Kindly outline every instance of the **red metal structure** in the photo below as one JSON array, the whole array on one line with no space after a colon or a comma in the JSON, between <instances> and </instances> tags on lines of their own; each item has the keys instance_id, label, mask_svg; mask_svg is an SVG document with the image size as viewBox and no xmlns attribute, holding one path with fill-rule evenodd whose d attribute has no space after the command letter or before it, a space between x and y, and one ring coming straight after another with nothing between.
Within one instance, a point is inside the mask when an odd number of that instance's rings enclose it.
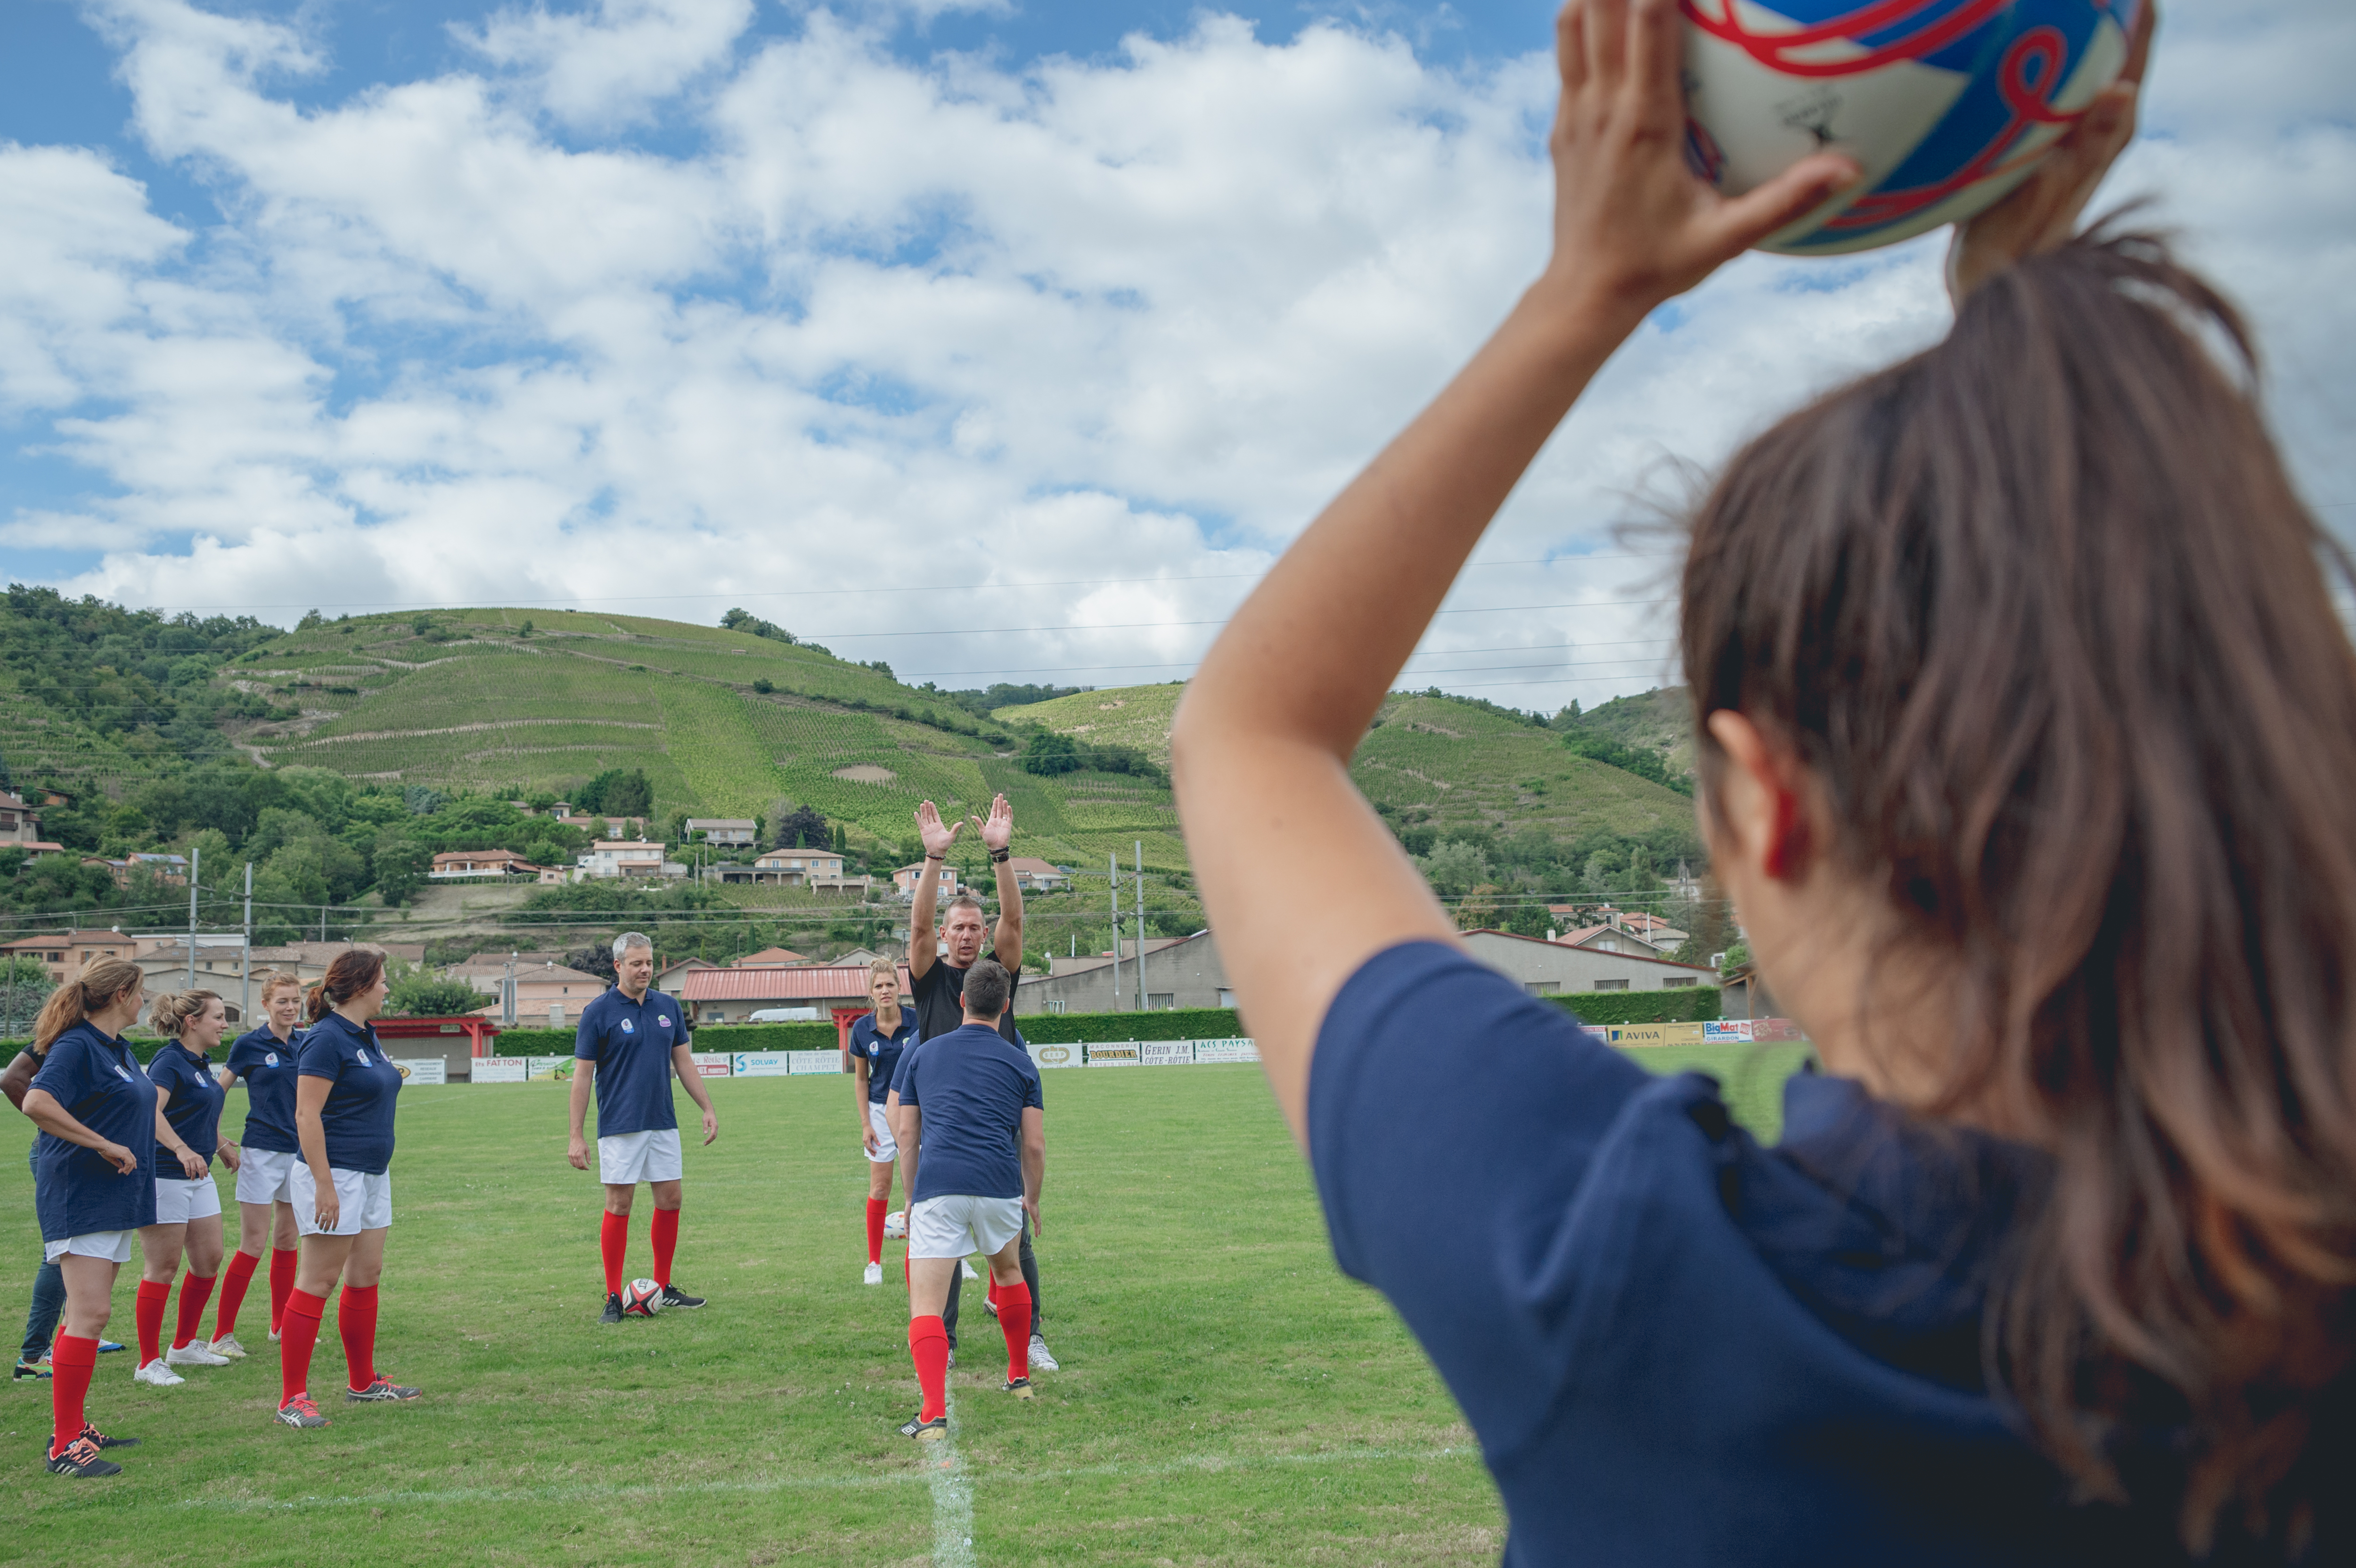
<instances>
[{"instance_id":1,"label":"red metal structure","mask_svg":"<svg viewBox=\"0 0 2356 1568\"><path fill-rule=\"evenodd\" d=\"M455 1017L380 1017L372 1022L379 1038L384 1040L445 1040L461 1034L468 1038L470 1057L483 1057L494 1054L488 1044L501 1030L501 1026L491 1018L469 1015Z\"/></svg>"}]
</instances>

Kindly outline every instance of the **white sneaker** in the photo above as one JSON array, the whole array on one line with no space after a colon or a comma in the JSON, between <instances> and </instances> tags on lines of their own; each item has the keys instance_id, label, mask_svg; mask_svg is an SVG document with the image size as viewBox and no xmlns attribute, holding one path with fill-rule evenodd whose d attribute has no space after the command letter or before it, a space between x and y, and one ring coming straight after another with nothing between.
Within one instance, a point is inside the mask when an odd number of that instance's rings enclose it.
<instances>
[{"instance_id":1,"label":"white sneaker","mask_svg":"<svg viewBox=\"0 0 2356 1568\"><path fill-rule=\"evenodd\" d=\"M134 1372L134 1381L160 1387L178 1386L187 1381L171 1370L163 1358L157 1358L138 1368Z\"/></svg>"},{"instance_id":2,"label":"white sneaker","mask_svg":"<svg viewBox=\"0 0 2356 1568\"><path fill-rule=\"evenodd\" d=\"M193 1339L186 1346L167 1349L164 1359L169 1366L220 1366L230 1364L230 1358L214 1352L206 1340Z\"/></svg>"},{"instance_id":3,"label":"white sneaker","mask_svg":"<svg viewBox=\"0 0 2356 1568\"><path fill-rule=\"evenodd\" d=\"M880 1263L871 1263L865 1265L862 1283L867 1285L880 1285L883 1282L883 1270Z\"/></svg>"},{"instance_id":4,"label":"white sneaker","mask_svg":"<svg viewBox=\"0 0 2356 1568\"><path fill-rule=\"evenodd\" d=\"M969 1260L960 1260L960 1267L962 1271L962 1278L966 1280L976 1280L981 1277L975 1270Z\"/></svg>"},{"instance_id":5,"label":"white sneaker","mask_svg":"<svg viewBox=\"0 0 2356 1568\"><path fill-rule=\"evenodd\" d=\"M1059 1364L1050 1352L1046 1344L1042 1337L1034 1333L1030 1339L1027 1359L1029 1367L1033 1371L1060 1371Z\"/></svg>"},{"instance_id":6,"label":"white sneaker","mask_svg":"<svg viewBox=\"0 0 2356 1568\"><path fill-rule=\"evenodd\" d=\"M230 1360L247 1359L248 1351L231 1336L211 1341L209 1347L215 1355Z\"/></svg>"},{"instance_id":7,"label":"white sneaker","mask_svg":"<svg viewBox=\"0 0 2356 1568\"><path fill-rule=\"evenodd\" d=\"M267 1339L270 1343L275 1344L281 1341L282 1330L274 1328L267 1331Z\"/></svg>"}]
</instances>

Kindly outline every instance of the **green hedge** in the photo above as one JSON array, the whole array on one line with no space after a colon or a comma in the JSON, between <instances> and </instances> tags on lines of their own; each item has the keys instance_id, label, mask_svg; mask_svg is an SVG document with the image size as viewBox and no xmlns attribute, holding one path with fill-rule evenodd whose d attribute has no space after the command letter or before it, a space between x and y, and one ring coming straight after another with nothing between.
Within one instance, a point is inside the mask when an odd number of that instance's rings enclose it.
<instances>
[{"instance_id":1,"label":"green hedge","mask_svg":"<svg viewBox=\"0 0 2356 1568\"><path fill-rule=\"evenodd\" d=\"M1153 1011L1087 1014L1018 1014L1017 1026L1027 1040L1040 1044L1237 1038L1244 1032L1234 1008L1197 1008Z\"/></svg>"},{"instance_id":2,"label":"green hedge","mask_svg":"<svg viewBox=\"0 0 2356 1568\"><path fill-rule=\"evenodd\" d=\"M1704 1021L1715 1020L1720 1016L1721 994L1719 988L1696 987L1690 990L1629 992L1588 992L1552 996L1548 997L1590 1025Z\"/></svg>"},{"instance_id":3,"label":"green hedge","mask_svg":"<svg viewBox=\"0 0 2356 1568\"><path fill-rule=\"evenodd\" d=\"M692 1030L693 1049L706 1052L775 1051L835 1049L840 1039L832 1022L790 1022L740 1025L708 1025ZM576 1037L574 1029L520 1027L503 1029L493 1043L497 1053L503 1056L571 1056Z\"/></svg>"},{"instance_id":4,"label":"green hedge","mask_svg":"<svg viewBox=\"0 0 2356 1568\"><path fill-rule=\"evenodd\" d=\"M161 1038L136 1034L123 1037L137 1061L145 1063L151 1060L163 1042ZM30 1036L8 1040L0 1040L0 1069L4 1067L20 1052L30 1049L33 1042ZM217 1061L226 1057L226 1040L223 1048L216 1058Z\"/></svg>"}]
</instances>

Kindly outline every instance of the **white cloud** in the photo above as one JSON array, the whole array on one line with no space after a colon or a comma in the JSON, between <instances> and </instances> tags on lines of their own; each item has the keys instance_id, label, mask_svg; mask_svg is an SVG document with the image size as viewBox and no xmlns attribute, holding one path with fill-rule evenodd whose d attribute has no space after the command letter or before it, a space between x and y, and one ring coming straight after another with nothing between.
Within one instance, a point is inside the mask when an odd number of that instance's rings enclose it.
<instances>
[{"instance_id":1,"label":"white cloud","mask_svg":"<svg viewBox=\"0 0 2356 1568\"><path fill-rule=\"evenodd\" d=\"M734 601L905 672L1084 672L1096 684L1165 677L1207 642L1210 620L1489 331L1543 259L1550 185L1539 149L1551 76L1542 57L1443 71L1396 39L1314 26L1280 48L1215 15L1178 40L1132 39L1112 61L901 59L873 23L819 10L788 39L750 37L744 0L604 0L592 11L503 10L463 35L471 67L300 108L287 91L324 62L299 30L161 0L112 0L106 16L147 149L211 181L223 222L192 234L152 216L136 184L80 150L0 147L0 406L48 418L41 445L86 464L112 498L15 518L0 542L108 551L73 587L146 603L271 607L594 597L705 621ZM1930 340L1944 322L1932 242L1839 264L1744 259L1622 350L1508 507L1452 608L1539 607L1443 616L1418 664L1442 684L1529 706L1592 699L1667 678L1658 560L1620 559L1608 533L1665 457L1713 461L1801 397ZM2356 499L2343 454L2356 312L2343 296L2356 217L2356 134L2327 117L2335 84L2299 45L2347 23L2326 8L2252 44L2212 0L2177 7L2145 145L2120 180L2156 186L2267 331L2286 428L2313 488ZM657 153L621 133L652 117L698 129L694 152ZM1070 628L943 637L938 628ZM1041 590L1008 583L1150 579Z\"/></svg>"}]
</instances>

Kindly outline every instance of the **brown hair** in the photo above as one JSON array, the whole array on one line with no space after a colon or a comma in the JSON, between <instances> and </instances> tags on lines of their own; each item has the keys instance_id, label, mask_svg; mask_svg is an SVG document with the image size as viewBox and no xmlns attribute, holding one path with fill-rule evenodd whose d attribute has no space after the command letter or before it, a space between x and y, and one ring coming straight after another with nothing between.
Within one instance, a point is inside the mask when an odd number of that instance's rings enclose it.
<instances>
[{"instance_id":1,"label":"brown hair","mask_svg":"<svg viewBox=\"0 0 2356 1568\"><path fill-rule=\"evenodd\" d=\"M1007 969L993 957L984 956L978 960L967 973L962 983L963 1008L967 1013L994 1019L1003 1013L1012 996L1013 980Z\"/></svg>"},{"instance_id":2,"label":"brown hair","mask_svg":"<svg viewBox=\"0 0 2356 1568\"><path fill-rule=\"evenodd\" d=\"M315 1023L324 1019L336 1006L371 988L383 970L385 958L380 951L354 947L337 956L328 966L322 981L309 988L306 1008L308 1019Z\"/></svg>"},{"instance_id":3,"label":"brown hair","mask_svg":"<svg viewBox=\"0 0 2356 1568\"><path fill-rule=\"evenodd\" d=\"M959 892L939 906L937 919L940 925L946 926L951 911L960 908L971 908L986 923L989 918L987 908L980 898L970 892Z\"/></svg>"},{"instance_id":4,"label":"brown hair","mask_svg":"<svg viewBox=\"0 0 2356 1568\"><path fill-rule=\"evenodd\" d=\"M298 975L291 972L275 970L263 974L257 981L259 997L264 1008L268 1007L273 993L277 989L290 987L300 992L305 988Z\"/></svg>"},{"instance_id":5,"label":"brown hair","mask_svg":"<svg viewBox=\"0 0 2356 1568\"><path fill-rule=\"evenodd\" d=\"M2149 235L2108 233L2013 269L1968 299L1944 344L1792 415L1736 458L1696 517L1684 584L1682 645L1697 718L1737 709L1810 765L1835 826L1827 854L1894 911L1890 949L1934 965L1955 1029L1927 1115L1982 1115L2053 1153L2052 1187L2017 1232L1987 1300L1990 1379L2085 1493L2174 1504L2189 1548L2238 1534L2295 1555L2333 1475L2321 1435L2347 1387L2356 1247L2356 838L2346 820L2346 782L2356 775L2356 654L2336 618L2319 557L2349 566L2297 496L2254 405L2254 351L2236 311ZM2116 1445L2133 1425L2180 1429L2187 1441L2174 1472L2123 1478ZM1706 795L1726 760L1704 729L1699 753Z\"/></svg>"},{"instance_id":6,"label":"brown hair","mask_svg":"<svg viewBox=\"0 0 2356 1568\"><path fill-rule=\"evenodd\" d=\"M109 1006L127 992L142 989L145 975L135 963L122 958L102 958L88 964L77 977L58 987L46 1000L34 1028L34 1050L44 1054L58 1037L86 1020L91 1013Z\"/></svg>"},{"instance_id":7,"label":"brown hair","mask_svg":"<svg viewBox=\"0 0 2356 1568\"><path fill-rule=\"evenodd\" d=\"M177 1038L187 1019L201 1016L208 1002L221 1000L217 993L205 989L191 989L166 993L150 1003L150 1025L156 1032L168 1038Z\"/></svg>"}]
</instances>

